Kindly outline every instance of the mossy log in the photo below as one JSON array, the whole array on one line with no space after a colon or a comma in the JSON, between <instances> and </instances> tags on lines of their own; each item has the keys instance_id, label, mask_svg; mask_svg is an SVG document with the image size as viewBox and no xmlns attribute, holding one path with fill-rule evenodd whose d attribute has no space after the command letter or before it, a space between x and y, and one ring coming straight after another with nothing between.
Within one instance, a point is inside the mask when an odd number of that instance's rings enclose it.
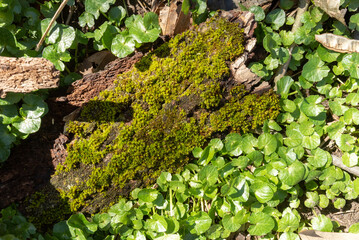
<instances>
[{"instance_id":1,"label":"mossy log","mask_svg":"<svg viewBox=\"0 0 359 240\"><path fill-rule=\"evenodd\" d=\"M83 106L78 118L68 123L67 134L73 140L66 145L68 154L64 164L59 165L51 181L54 186L63 196L68 198L72 210L92 213L104 210L123 196L127 196L133 188L152 184L162 171L179 172L191 159L192 149L197 146L203 146L213 137L221 137L230 132L242 133L256 130L267 119L274 119L279 113L279 100L276 94L261 85L257 80L248 85L235 73L245 64L249 52L245 49L252 51L253 45L246 45L253 31L253 16L249 18L248 12L237 17L238 22L231 22L221 17L215 17L205 23L177 36L140 60L132 70L119 75L113 87L106 90ZM247 91L255 88L255 84L260 85L261 94L254 94ZM246 14L247 23L239 20ZM245 29L251 25L250 29Z\"/></svg>"}]
</instances>

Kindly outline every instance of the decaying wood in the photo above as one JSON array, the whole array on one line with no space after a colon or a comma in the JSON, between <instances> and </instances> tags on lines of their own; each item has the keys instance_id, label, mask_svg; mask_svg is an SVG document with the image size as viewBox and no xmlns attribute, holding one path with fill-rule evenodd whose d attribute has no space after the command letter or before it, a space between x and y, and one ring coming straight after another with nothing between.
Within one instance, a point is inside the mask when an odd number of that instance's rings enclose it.
<instances>
[{"instance_id":1,"label":"decaying wood","mask_svg":"<svg viewBox=\"0 0 359 240\"><path fill-rule=\"evenodd\" d=\"M319 35L315 35L315 39L325 47L328 49L338 52L343 53L350 53L355 52L359 53L359 40L350 39L343 36L339 36L334 34L328 33L327 33Z\"/></svg>"},{"instance_id":2,"label":"decaying wood","mask_svg":"<svg viewBox=\"0 0 359 240\"><path fill-rule=\"evenodd\" d=\"M54 88L58 87L59 79L60 72L56 70L53 64L49 61L43 58L22 58L0 57L0 97L5 97L7 92L31 92L35 90L42 89Z\"/></svg>"},{"instance_id":3,"label":"decaying wood","mask_svg":"<svg viewBox=\"0 0 359 240\"><path fill-rule=\"evenodd\" d=\"M331 155L333 160L333 165L334 165L346 171L351 174L355 175L355 176L359 177L359 167L355 166L356 167L347 167L343 162L341 156L338 156L337 153Z\"/></svg>"},{"instance_id":4,"label":"decaying wood","mask_svg":"<svg viewBox=\"0 0 359 240\"><path fill-rule=\"evenodd\" d=\"M237 16L233 15L235 11L231 11L229 12L223 12L222 16L229 19L238 17L239 22L241 23L241 27L243 27L244 35L246 36L244 49L244 53L230 65L230 69L233 77L235 81L241 84L245 85L246 89L247 90L253 93L262 93L267 91L270 89L270 85L266 82L262 82L260 77L253 73L246 65L247 62L251 56L255 47L256 43L256 38L253 37L254 31L257 25L254 19L254 14L250 12L241 12L241 14Z\"/></svg>"},{"instance_id":5,"label":"decaying wood","mask_svg":"<svg viewBox=\"0 0 359 240\"><path fill-rule=\"evenodd\" d=\"M302 240L359 240L359 234L349 233L340 233L328 232L324 232L313 230L306 230L299 233L299 234Z\"/></svg>"},{"instance_id":6,"label":"decaying wood","mask_svg":"<svg viewBox=\"0 0 359 240\"><path fill-rule=\"evenodd\" d=\"M339 8L341 4L341 1L339 0L313 0L313 3L317 6L323 10L331 17L335 18L339 21L345 25L346 25L345 19L344 18L346 11L346 9L344 9L340 10Z\"/></svg>"}]
</instances>

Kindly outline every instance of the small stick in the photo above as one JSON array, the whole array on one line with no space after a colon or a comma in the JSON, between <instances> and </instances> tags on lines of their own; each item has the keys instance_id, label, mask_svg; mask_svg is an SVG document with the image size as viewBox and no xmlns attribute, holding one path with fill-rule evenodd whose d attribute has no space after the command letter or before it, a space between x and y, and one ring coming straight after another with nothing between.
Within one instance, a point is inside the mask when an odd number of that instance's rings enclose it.
<instances>
[{"instance_id":1,"label":"small stick","mask_svg":"<svg viewBox=\"0 0 359 240\"><path fill-rule=\"evenodd\" d=\"M39 42L36 47L35 51L39 51L40 48L46 37L46 36L50 30L51 27L61 12L65 6L67 4L68 0L64 0L61 4L51 20L46 30L42 36Z\"/></svg>"},{"instance_id":2,"label":"small stick","mask_svg":"<svg viewBox=\"0 0 359 240\"><path fill-rule=\"evenodd\" d=\"M300 0L299 3L296 14L296 18L294 24L293 24L291 32L296 32L301 25L301 18L304 13L307 9L310 3L310 0ZM277 88L277 83L286 73L290 63L292 55L292 52L294 48L296 45L297 44L293 43L292 44L289 48L289 58L286 63L283 64L277 71L275 76L274 77L274 82L275 84L274 89L276 92Z\"/></svg>"},{"instance_id":3,"label":"small stick","mask_svg":"<svg viewBox=\"0 0 359 240\"><path fill-rule=\"evenodd\" d=\"M359 167L357 166L351 167L347 167L347 166L343 164L341 157L337 156L333 154L331 155L333 159L333 165L334 165L348 172L349 173L354 175L358 177L359 175Z\"/></svg>"}]
</instances>

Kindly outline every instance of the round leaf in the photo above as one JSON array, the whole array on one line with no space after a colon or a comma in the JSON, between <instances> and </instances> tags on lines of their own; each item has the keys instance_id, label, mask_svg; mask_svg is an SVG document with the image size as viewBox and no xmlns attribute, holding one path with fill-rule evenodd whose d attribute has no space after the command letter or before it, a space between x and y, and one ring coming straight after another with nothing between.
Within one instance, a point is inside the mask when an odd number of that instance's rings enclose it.
<instances>
[{"instance_id":1,"label":"round leaf","mask_svg":"<svg viewBox=\"0 0 359 240\"><path fill-rule=\"evenodd\" d=\"M275 226L275 222L273 218L269 215L262 212L257 212L259 213L255 213L250 216L249 221L251 225L249 226L248 231L251 235L255 236L259 236L264 235L272 231L272 230Z\"/></svg>"}]
</instances>

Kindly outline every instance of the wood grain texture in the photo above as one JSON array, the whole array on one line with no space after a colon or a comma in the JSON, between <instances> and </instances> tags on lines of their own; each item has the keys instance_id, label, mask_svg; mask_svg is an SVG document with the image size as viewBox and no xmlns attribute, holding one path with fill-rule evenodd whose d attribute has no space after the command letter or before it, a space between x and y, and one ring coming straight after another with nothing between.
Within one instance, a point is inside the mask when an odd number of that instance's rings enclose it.
<instances>
[{"instance_id":1,"label":"wood grain texture","mask_svg":"<svg viewBox=\"0 0 359 240\"><path fill-rule=\"evenodd\" d=\"M34 91L39 89L43 89L54 88L58 87L59 82L59 78L60 72L56 70L53 64L49 61L43 58L20 58L4 57L0 57L0 97L5 97L7 92L20 92L25 93Z\"/></svg>"}]
</instances>

